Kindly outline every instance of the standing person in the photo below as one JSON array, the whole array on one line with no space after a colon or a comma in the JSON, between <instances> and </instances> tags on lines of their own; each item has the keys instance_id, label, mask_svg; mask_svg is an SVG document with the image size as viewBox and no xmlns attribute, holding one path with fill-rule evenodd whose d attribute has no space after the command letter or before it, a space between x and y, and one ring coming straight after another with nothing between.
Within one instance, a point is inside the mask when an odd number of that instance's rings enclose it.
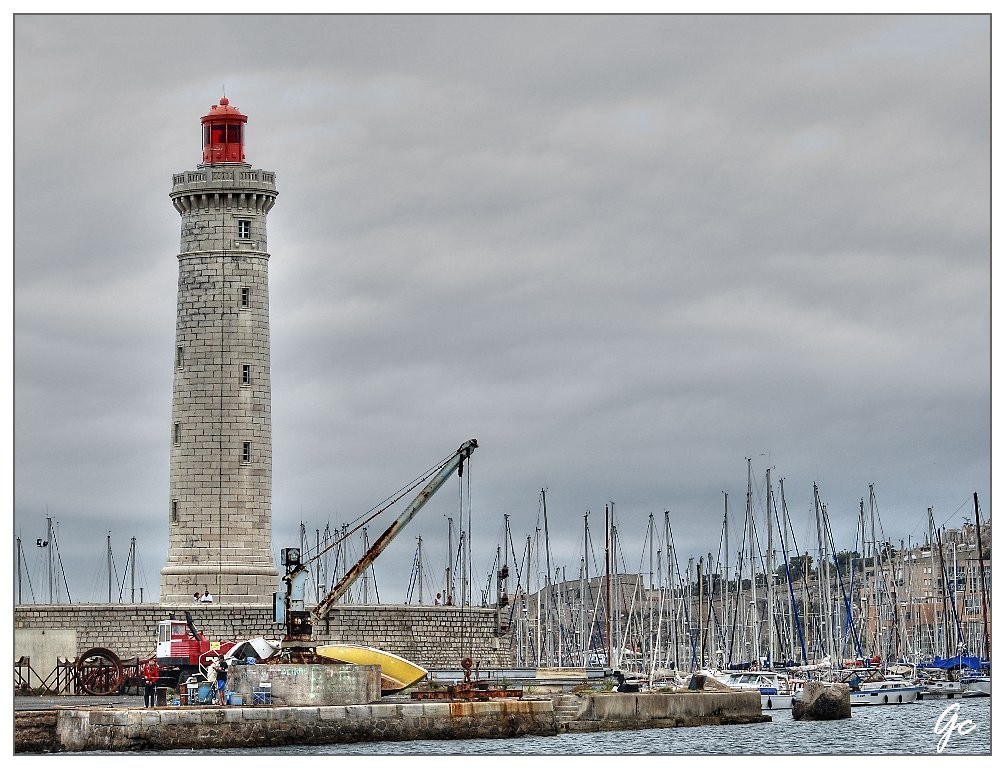
<instances>
[{"instance_id":1,"label":"standing person","mask_svg":"<svg viewBox=\"0 0 1004 768\"><path fill-rule=\"evenodd\" d=\"M441 605L441 593L437 593L437 594L434 601L434 605L438 606Z\"/></svg>"},{"instance_id":2,"label":"standing person","mask_svg":"<svg viewBox=\"0 0 1004 768\"><path fill-rule=\"evenodd\" d=\"M200 599L200 602L205 603L213 603L213 597L207 587L205 592Z\"/></svg>"},{"instance_id":3,"label":"standing person","mask_svg":"<svg viewBox=\"0 0 1004 768\"><path fill-rule=\"evenodd\" d=\"M195 592L197 593L194 593L193 602L198 604L201 600L201 595L199 592Z\"/></svg>"},{"instance_id":4,"label":"standing person","mask_svg":"<svg viewBox=\"0 0 1004 768\"><path fill-rule=\"evenodd\" d=\"M221 656L216 659L213 666L216 670L217 702L220 706L225 703L225 692L227 681L228 666L225 658Z\"/></svg>"},{"instance_id":5,"label":"standing person","mask_svg":"<svg viewBox=\"0 0 1004 768\"><path fill-rule=\"evenodd\" d=\"M144 707L155 707L156 682L159 678L159 667L155 659L152 658L147 661L142 670L142 674L144 681Z\"/></svg>"}]
</instances>

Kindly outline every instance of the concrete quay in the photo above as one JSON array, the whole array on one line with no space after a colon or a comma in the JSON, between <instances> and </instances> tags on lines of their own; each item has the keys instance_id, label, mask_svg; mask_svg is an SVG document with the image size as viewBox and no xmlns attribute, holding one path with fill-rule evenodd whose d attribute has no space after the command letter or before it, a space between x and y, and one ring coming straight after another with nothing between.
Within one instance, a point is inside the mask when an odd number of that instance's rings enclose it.
<instances>
[{"instance_id":1,"label":"concrete quay","mask_svg":"<svg viewBox=\"0 0 1004 768\"><path fill-rule=\"evenodd\" d=\"M584 696L565 694L536 699L496 699L488 701L412 701L408 699L350 706L176 706L145 708L116 701L114 705L78 704L48 708L16 707L14 728L15 754L104 751L135 752L183 749L206 751L221 748L251 749L277 746L430 739L508 738L529 735L551 736L559 733L765 722L757 692L711 693L627 694L604 693Z\"/></svg>"},{"instance_id":2,"label":"concrete quay","mask_svg":"<svg viewBox=\"0 0 1004 768\"><path fill-rule=\"evenodd\" d=\"M564 694L554 697L557 724L560 732L590 732L610 730L686 727L705 725L731 725L770 722L772 718L762 713L759 691L738 691L734 692L714 692L658 694L645 693L639 694L605 693L583 696Z\"/></svg>"}]
</instances>

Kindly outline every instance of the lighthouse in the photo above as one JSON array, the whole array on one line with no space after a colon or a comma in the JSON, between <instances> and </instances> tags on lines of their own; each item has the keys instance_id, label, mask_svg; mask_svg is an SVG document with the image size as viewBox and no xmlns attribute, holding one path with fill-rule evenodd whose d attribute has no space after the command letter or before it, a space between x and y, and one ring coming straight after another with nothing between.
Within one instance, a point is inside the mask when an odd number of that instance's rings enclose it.
<instances>
[{"instance_id":1,"label":"lighthouse","mask_svg":"<svg viewBox=\"0 0 1004 768\"><path fill-rule=\"evenodd\" d=\"M169 546L166 563L161 572L161 603L191 603L194 593L209 590L218 604L267 604L279 585L271 548L271 497L272 479L267 217L277 197L274 172L255 169L245 160L246 117L224 97L201 118L202 161L195 169L174 174L170 197L181 218L170 442L170 497L168 507Z\"/></svg>"}]
</instances>

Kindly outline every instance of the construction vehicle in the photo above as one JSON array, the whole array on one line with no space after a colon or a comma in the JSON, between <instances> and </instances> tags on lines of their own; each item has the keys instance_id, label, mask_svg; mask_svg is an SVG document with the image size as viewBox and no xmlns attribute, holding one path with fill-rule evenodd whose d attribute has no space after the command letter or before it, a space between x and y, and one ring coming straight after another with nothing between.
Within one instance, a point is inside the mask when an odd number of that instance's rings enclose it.
<instances>
[{"instance_id":1,"label":"construction vehicle","mask_svg":"<svg viewBox=\"0 0 1004 768\"><path fill-rule=\"evenodd\" d=\"M475 439L466 442L451 456L429 472L435 472L434 476L400 515L311 611L306 608L305 599L309 565L338 543L333 544L307 560L302 560L300 549L288 548L281 550L281 564L287 569L283 579L285 583L285 594L273 593L274 622L285 626L285 636L281 643L282 648L313 655L312 626L324 620L336 602L341 598L387 546L455 471L462 477L464 463L478 445Z\"/></svg>"},{"instance_id":2,"label":"construction vehicle","mask_svg":"<svg viewBox=\"0 0 1004 768\"><path fill-rule=\"evenodd\" d=\"M173 613L169 618L158 622L156 659L164 685L178 689L180 683L188 680L190 676L201 674L219 656L225 655L236 644L231 641L210 641L196 628L189 611L184 611L185 620L178 619Z\"/></svg>"}]
</instances>

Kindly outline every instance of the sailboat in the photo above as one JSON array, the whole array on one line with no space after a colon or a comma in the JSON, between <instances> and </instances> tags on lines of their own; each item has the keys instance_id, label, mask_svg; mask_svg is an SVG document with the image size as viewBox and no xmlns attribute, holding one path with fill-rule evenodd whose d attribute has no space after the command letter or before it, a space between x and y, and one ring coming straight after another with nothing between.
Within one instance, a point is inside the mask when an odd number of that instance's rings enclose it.
<instances>
[{"instance_id":1,"label":"sailboat","mask_svg":"<svg viewBox=\"0 0 1004 768\"><path fill-rule=\"evenodd\" d=\"M793 696L789 679L786 673L766 670L751 671L734 671L722 680L724 684L736 690L758 690L761 695L762 710L791 709Z\"/></svg>"}]
</instances>

